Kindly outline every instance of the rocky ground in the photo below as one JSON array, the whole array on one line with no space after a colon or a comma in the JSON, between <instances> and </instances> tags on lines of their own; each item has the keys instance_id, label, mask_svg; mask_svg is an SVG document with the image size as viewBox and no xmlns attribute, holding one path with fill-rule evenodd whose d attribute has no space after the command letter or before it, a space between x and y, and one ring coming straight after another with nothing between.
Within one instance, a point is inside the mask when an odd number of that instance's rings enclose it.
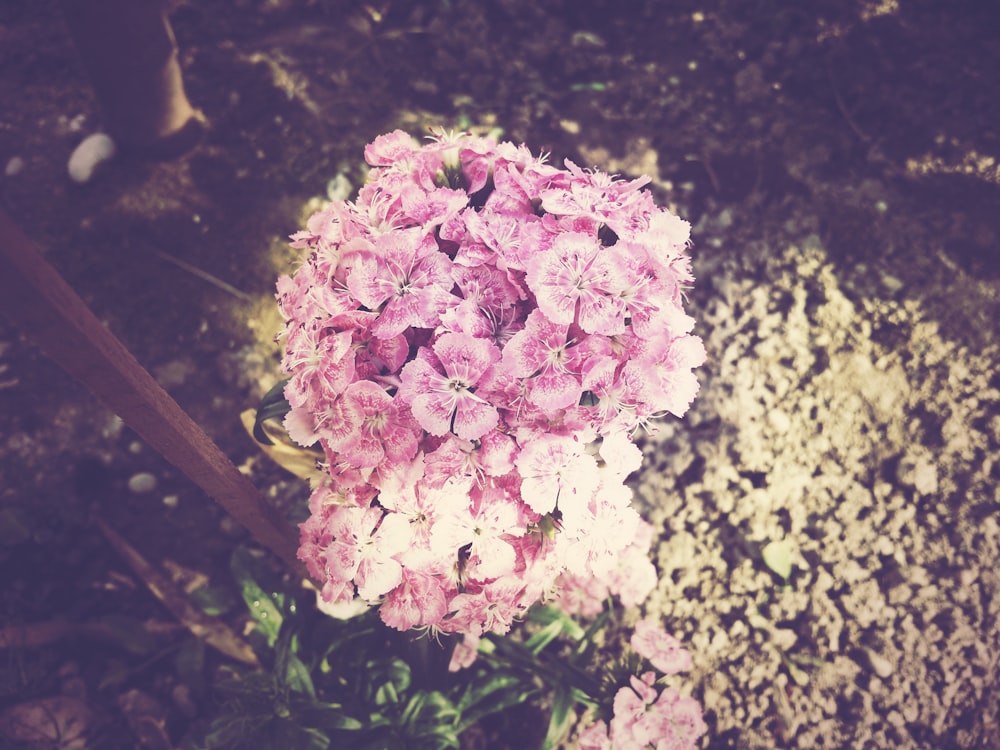
<instances>
[{"instance_id":1,"label":"rocky ground","mask_svg":"<svg viewBox=\"0 0 1000 750\"><path fill-rule=\"evenodd\" d=\"M693 412L647 441L647 463L636 482L638 503L662 531L656 554L662 580L650 604L691 648L696 666L685 684L705 706L712 748L1000 748L998 517L1000 240L999 15L987 2L874 2L533 2L515 0L361 4L328 0L187 0L172 11L190 93L213 125L203 144L183 159L161 164L114 162L85 186L71 184L64 169L74 146L102 123L53 1L0 6L0 203L136 356L276 502L291 508L302 489L260 460L237 417L275 379L273 280L293 257L283 243L334 177L357 186L362 145L396 126L418 134L428 125L499 127L506 138L620 174L651 174L655 196L694 224L692 309L710 355ZM26 335L0 320L0 618L5 625L92 618L122 611L166 618L94 528L104 519L160 564L220 582L241 531L200 493L34 349ZM0 699L4 708L71 689L107 741L123 736L136 674L172 729L196 714L169 666L130 661L118 648L62 642L0 654ZM787 577L774 570L776 555L791 559ZM133 680L108 679L113 665Z\"/></svg>"}]
</instances>

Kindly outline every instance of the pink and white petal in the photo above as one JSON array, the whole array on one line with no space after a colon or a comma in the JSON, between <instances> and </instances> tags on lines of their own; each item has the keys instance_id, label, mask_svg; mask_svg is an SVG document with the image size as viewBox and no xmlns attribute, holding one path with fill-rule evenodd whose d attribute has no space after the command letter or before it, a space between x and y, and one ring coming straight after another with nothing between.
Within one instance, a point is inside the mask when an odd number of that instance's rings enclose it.
<instances>
[{"instance_id":1,"label":"pink and white petal","mask_svg":"<svg viewBox=\"0 0 1000 750\"><path fill-rule=\"evenodd\" d=\"M403 334L391 337L381 338L373 338L369 343L369 347L372 353L380 359L389 373L397 372L405 363L409 352L409 346Z\"/></svg>"},{"instance_id":2,"label":"pink and white petal","mask_svg":"<svg viewBox=\"0 0 1000 750\"><path fill-rule=\"evenodd\" d=\"M411 408L413 415L422 428L432 435L439 437L446 435L451 429L452 418L456 409L452 400L436 393L427 393L415 396L412 401Z\"/></svg>"},{"instance_id":3,"label":"pink and white petal","mask_svg":"<svg viewBox=\"0 0 1000 750\"><path fill-rule=\"evenodd\" d=\"M494 428L499 423L499 416L496 407L467 395L464 399L460 400L454 413L453 426L454 433L460 438L467 440L476 440Z\"/></svg>"},{"instance_id":4,"label":"pink and white petal","mask_svg":"<svg viewBox=\"0 0 1000 750\"><path fill-rule=\"evenodd\" d=\"M581 300L578 315L578 323L583 330L588 333L596 333L611 336L622 334L626 330L625 317L625 308L618 299L601 294L589 294L586 299Z\"/></svg>"},{"instance_id":5,"label":"pink and white petal","mask_svg":"<svg viewBox=\"0 0 1000 750\"><path fill-rule=\"evenodd\" d=\"M355 580L360 598L370 601L375 601L398 585L402 579L402 567L399 562L391 558L368 558L360 564Z\"/></svg>"},{"instance_id":6,"label":"pink and white petal","mask_svg":"<svg viewBox=\"0 0 1000 750\"><path fill-rule=\"evenodd\" d=\"M496 578L513 572L516 564L516 554L514 548L508 543L497 537L486 537L480 536L473 542L472 553L477 560L471 575L478 580L486 580Z\"/></svg>"},{"instance_id":7,"label":"pink and white petal","mask_svg":"<svg viewBox=\"0 0 1000 750\"><path fill-rule=\"evenodd\" d=\"M364 306L373 310L379 307L392 293L392 284L386 279L382 279L380 265L374 256L367 255L359 255L355 259L346 280L347 286L352 295Z\"/></svg>"},{"instance_id":8,"label":"pink and white petal","mask_svg":"<svg viewBox=\"0 0 1000 750\"><path fill-rule=\"evenodd\" d=\"M392 166L398 162L406 159L417 149L417 145L409 134L398 129L389 133L381 135L365 147L364 152L366 162L372 167L385 167Z\"/></svg>"},{"instance_id":9,"label":"pink and white petal","mask_svg":"<svg viewBox=\"0 0 1000 750\"><path fill-rule=\"evenodd\" d=\"M419 443L417 434L419 427L407 412L407 419L405 423L399 422L389 425L380 432L384 451L386 458L394 464L407 462L414 458L419 448Z\"/></svg>"},{"instance_id":10,"label":"pink and white petal","mask_svg":"<svg viewBox=\"0 0 1000 750\"><path fill-rule=\"evenodd\" d=\"M529 381L530 389L528 395L528 401L542 409L549 410L564 409L578 404L582 393L582 386L575 376L565 373L547 372L534 377Z\"/></svg>"},{"instance_id":11,"label":"pink and white petal","mask_svg":"<svg viewBox=\"0 0 1000 750\"><path fill-rule=\"evenodd\" d=\"M459 378L468 386L474 386L492 364L500 359L500 350L487 340L462 333L448 333L441 336L432 347L448 377Z\"/></svg>"},{"instance_id":12,"label":"pink and white petal","mask_svg":"<svg viewBox=\"0 0 1000 750\"><path fill-rule=\"evenodd\" d=\"M339 451L358 436L363 418L363 413L356 403L350 399L342 396L332 403L324 412L326 419L321 426L322 435L331 449Z\"/></svg>"},{"instance_id":13,"label":"pink and white petal","mask_svg":"<svg viewBox=\"0 0 1000 750\"><path fill-rule=\"evenodd\" d=\"M480 439L479 461L486 473L491 476L502 476L510 472L514 467L514 461L518 452L516 443L511 437L497 430L492 430L483 434Z\"/></svg>"},{"instance_id":14,"label":"pink and white petal","mask_svg":"<svg viewBox=\"0 0 1000 750\"><path fill-rule=\"evenodd\" d=\"M342 446L337 452L342 459L355 467L362 469L370 469L379 466L385 457L385 453L382 442L374 436L361 434L357 434L351 439L344 442Z\"/></svg>"},{"instance_id":15,"label":"pink and white petal","mask_svg":"<svg viewBox=\"0 0 1000 750\"><path fill-rule=\"evenodd\" d=\"M561 484L558 476L552 475L522 477L521 492L522 500L534 511L542 515L552 512L555 508L560 494Z\"/></svg>"},{"instance_id":16,"label":"pink and white petal","mask_svg":"<svg viewBox=\"0 0 1000 750\"><path fill-rule=\"evenodd\" d=\"M442 380L442 374L433 366L439 364L436 358L429 350L421 348L416 358L409 362L403 367L400 376L402 382L396 395L406 403L410 403L417 395L430 393Z\"/></svg>"},{"instance_id":17,"label":"pink and white petal","mask_svg":"<svg viewBox=\"0 0 1000 750\"><path fill-rule=\"evenodd\" d=\"M285 416L283 420L283 426L290 438L299 445L307 447L314 444L318 439L313 416L310 409L300 407L291 409Z\"/></svg>"}]
</instances>

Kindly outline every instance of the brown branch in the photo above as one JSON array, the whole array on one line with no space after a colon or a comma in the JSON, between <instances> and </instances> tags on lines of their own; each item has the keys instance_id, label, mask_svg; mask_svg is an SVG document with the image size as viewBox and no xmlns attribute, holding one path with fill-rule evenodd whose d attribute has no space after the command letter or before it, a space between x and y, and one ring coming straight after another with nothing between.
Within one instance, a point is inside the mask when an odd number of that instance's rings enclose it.
<instances>
[{"instance_id":1,"label":"brown branch","mask_svg":"<svg viewBox=\"0 0 1000 750\"><path fill-rule=\"evenodd\" d=\"M178 405L97 318L61 276L46 262L23 232L0 209L0 309L53 360L82 383L149 444L226 509L262 545L276 554L297 574L306 577L304 567L297 558L298 534L292 525L262 497L254 485L244 476L196 423Z\"/></svg>"},{"instance_id":2,"label":"brown branch","mask_svg":"<svg viewBox=\"0 0 1000 750\"><path fill-rule=\"evenodd\" d=\"M97 519L97 525L108 541L141 579L158 600L166 606L191 633L222 653L247 664L258 665L258 661L251 647L222 621L208 616L193 606L178 588L168 578L142 557L140 553L102 520Z\"/></svg>"}]
</instances>

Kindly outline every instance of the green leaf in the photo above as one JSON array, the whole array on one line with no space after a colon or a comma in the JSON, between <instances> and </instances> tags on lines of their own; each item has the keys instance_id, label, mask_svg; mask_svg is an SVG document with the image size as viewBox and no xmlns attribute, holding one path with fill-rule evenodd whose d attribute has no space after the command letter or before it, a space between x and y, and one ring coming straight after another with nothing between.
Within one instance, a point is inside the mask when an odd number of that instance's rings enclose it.
<instances>
[{"instance_id":1,"label":"green leaf","mask_svg":"<svg viewBox=\"0 0 1000 750\"><path fill-rule=\"evenodd\" d=\"M764 546L761 552L762 558L766 566L782 578L786 580L790 577L792 569L791 557L792 555L792 546L791 542L788 538L778 541L773 541Z\"/></svg>"},{"instance_id":2,"label":"green leaf","mask_svg":"<svg viewBox=\"0 0 1000 750\"><path fill-rule=\"evenodd\" d=\"M521 683L521 679L517 675L490 673L481 685L471 684L467 685L458 703L458 709L463 712L476 705L497 693L504 691Z\"/></svg>"},{"instance_id":3,"label":"green leaf","mask_svg":"<svg viewBox=\"0 0 1000 750\"><path fill-rule=\"evenodd\" d=\"M572 690L564 685L557 685L554 692L552 711L546 736L542 746L542 750L551 750L556 747L568 733L573 717L572 707L574 702Z\"/></svg>"},{"instance_id":4,"label":"green leaf","mask_svg":"<svg viewBox=\"0 0 1000 750\"><path fill-rule=\"evenodd\" d=\"M330 739L321 729L301 726L290 720L284 719L272 722L272 736L275 748L283 750L326 750L330 745Z\"/></svg>"},{"instance_id":5,"label":"green leaf","mask_svg":"<svg viewBox=\"0 0 1000 750\"><path fill-rule=\"evenodd\" d=\"M345 713L343 707L339 704L330 703L326 704L315 703L295 711L294 718L302 725L330 730L347 731L355 731L363 728L363 722Z\"/></svg>"},{"instance_id":6,"label":"green leaf","mask_svg":"<svg viewBox=\"0 0 1000 750\"><path fill-rule=\"evenodd\" d=\"M538 694L539 689L533 686L525 686L525 680L513 674L492 676L486 684L476 688L468 687L458 704L460 719L456 729L459 733L479 722L485 717L523 703L533 696Z\"/></svg>"},{"instance_id":7,"label":"green leaf","mask_svg":"<svg viewBox=\"0 0 1000 750\"><path fill-rule=\"evenodd\" d=\"M282 610L284 603L284 595L278 592L276 587L272 587L273 593L268 593L256 580L267 577L259 560L253 557L245 547L238 547L233 553L230 564L233 575L240 587L242 596L247 605L259 631L266 637L268 647L273 647L280 631L283 620Z\"/></svg>"},{"instance_id":8,"label":"green leaf","mask_svg":"<svg viewBox=\"0 0 1000 750\"><path fill-rule=\"evenodd\" d=\"M190 593L189 597L193 604L206 614L215 617L230 611L235 603L233 595L229 589L219 586L203 586Z\"/></svg>"},{"instance_id":9,"label":"green leaf","mask_svg":"<svg viewBox=\"0 0 1000 750\"><path fill-rule=\"evenodd\" d=\"M411 671L409 665L400 659L387 660L369 660L366 665L371 685L375 686L374 703L379 706L399 703L403 694L409 689L412 679Z\"/></svg>"},{"instance_id":10,"label":"green leaf","mask_svg":"<svg viewBox=\"0 0 1000 750\"><path fill-rule=\"evenodd\" d=\"M285 668L284 681L288 688L294 692L302 693L314 700L316 699L316 694L312 679L309 671L305 664L294 654L290 654L287 660Z\"/></svg>"},{"instance_id":11,"label":"green leaf","mask_svg":"<svg viewBox=\"0 0 1000 750\"><path fill-rule=\"evenodd\" d=\"M525 647L529 649L536 657L542 650L563 633L564 627L562 621L555 620L531 636L525 643Z\"/></svg>"},{"instance_id":12,"label":"green leaf","mask_svg":"<svg viewBox=\"0 0 1000 750\"><path fill-rule=\"evenodd\" d=\"M253 438L266 445L274 444L263 428L263 422L268 420L282 417L290 411L290 405L284 396L284 389L289 379L285 379L274 386L263 396L257 409L253 429Z\"/></svg>"},{"instance_id":13,"label":"green leaf","mask_svg":"<svg viewBox=\"0 0 1000 750\"><path fill-rule=\"evenodd\" d=\"M611 615L611 611L607 607L602 611L582 634L578 639L578 645L576 652L578 656L584 656L590 651L596 649L596 645L594 637L597 632L604 628Z\"/></svg>"}]
</instances>

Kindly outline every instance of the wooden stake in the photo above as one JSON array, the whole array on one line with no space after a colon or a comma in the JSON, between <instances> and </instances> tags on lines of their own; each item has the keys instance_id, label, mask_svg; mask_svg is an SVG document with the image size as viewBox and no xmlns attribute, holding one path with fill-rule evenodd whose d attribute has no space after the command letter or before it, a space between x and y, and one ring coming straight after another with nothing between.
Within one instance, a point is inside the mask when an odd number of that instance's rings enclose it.
<instances>
[{"instance_id":1,"label":"wooden stake","mask_svg":"<svg viewBox=\"0 0 1000 750\"><path fill-rule=\"evenodd\" d=\"M263 499L256 487L244 476L196 423L172 399L114 335L109 332L55 269L47 263L23 232L0 209L0 309L56 363L81 382L151 446L213 498L261 544L282 559L292 570L306 578L303 565L297 558L298 535L294 527Z\"/></svg>"}]
</instances>

